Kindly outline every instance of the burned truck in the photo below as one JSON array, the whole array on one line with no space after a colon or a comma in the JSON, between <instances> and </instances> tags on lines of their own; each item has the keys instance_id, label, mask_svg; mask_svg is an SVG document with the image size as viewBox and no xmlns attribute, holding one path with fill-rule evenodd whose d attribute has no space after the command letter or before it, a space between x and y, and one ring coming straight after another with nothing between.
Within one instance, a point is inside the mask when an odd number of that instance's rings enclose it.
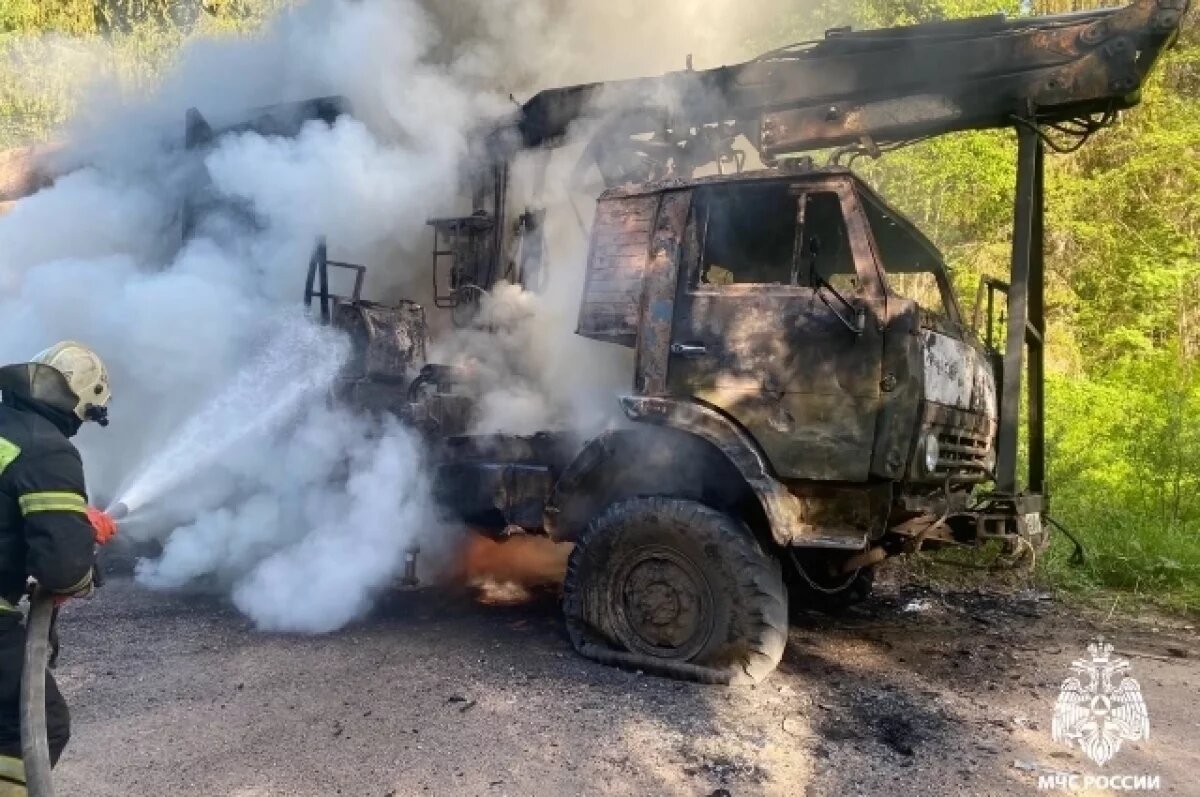
<instances>
[{"instance_id":1,"label":"burned truck","mask_svg":"<svg viewBox=\"0 0 1200 797\"><path fill-rule=\"evenodd\" d=\"M362 300L360 265L330 262L322 244L310 262L306 299L323 320L348 331L357 351L338 388L343 401L396 413L426 434L443 504L474 528L497 535L526 532L573 544L562 599L567 628L577 650L601 661L707 682L754 682L771 673L783 654L790 606L833 608L861 599L871 587L873 567L888 557L938 547L996 545L1016 556L1048 542L1043 421L1043 161L1045 148L1080 143L1138 101L1138 90L1187 9L1181 0L1142 0L1124 8L1008 21L1002 15L876 31L833 30L822 41L784 48L738 66L544 91L524 104L515 118L482 138L469 216L434 220L435 305L462 313L504 277L524 271L510 253L538 253L539 208L509 208L508 167L515 154L554 149L584 122L591 132L584 154L609 186L596 201L577 334L635 352L628 393L618 400L628 424L581 443L557 431L522 437L469 435L473 399L457 369L427 362L425 307L408 302L387 306ZM937 247L843 163L942 133L985 128L1014 129L1018 141L1011 278L985 282L968 322ZM330 292L330 268L355 271L355 289L344 296ZM1018 442L1024 413L1025 472L1018 474Z\"/></svg>"},{"instance_id":2,"label":"burned truck","mask_svg":"<svg viewBox=\"0 0 1200 797\"><path fill-rule=\"evenodd\" d=\"M577 334L636 351L630 392L619 400L629 426L609 430L579 447L570 435L554 431L526 437L467 434L472 405L452 367L423 363L424 318L416 305L381 306L321 291L321 273L343 265L314 257L308 298L359 343L338 390L342 399L366 408L384 406L427 434L442 503L477 530L501 537L519 530L573 543L563 602L573 643L593 658L705 681L758 680L773 669L784 651L789 605L834 609L866 597L875 565L888 556L949 544L972 546L993 539L1012 550L1044 545L1042 495L980 489L996 480L997 386L995 353L982 344L964 318L941 256L926 238L847 168L827 167L655 181L610 189L598 201Z\"/></svg>"}]
</instances>

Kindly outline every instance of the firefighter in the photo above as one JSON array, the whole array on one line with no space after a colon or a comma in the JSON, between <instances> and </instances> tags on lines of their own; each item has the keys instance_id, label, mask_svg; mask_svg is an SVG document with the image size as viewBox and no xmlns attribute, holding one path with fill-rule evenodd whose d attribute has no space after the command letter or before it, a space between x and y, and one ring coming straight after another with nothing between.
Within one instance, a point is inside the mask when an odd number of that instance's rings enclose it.
<instances>
[{"instance_id":1,"label":"firefighter","mask_svg":"<svg viewBox=\"0 0 1200 797\"><path fill-rule=\"evenodd\" d=\"M31 362L0 367L0 797L25 794L19 711L24 642L23 618L17 607L32 577L38 588L55 594L60 601L92 591L96 541L104 542L116 529L103 515L87 506L84 476L79 453L69 440L87 420L106 426L110 393L106 369L98 356L84 345L68 340L39 353ZM46 706L47 733L52 763L58 760L69 738L69 712L51 674L47 671Z\"/></svg>"}]
</instances>

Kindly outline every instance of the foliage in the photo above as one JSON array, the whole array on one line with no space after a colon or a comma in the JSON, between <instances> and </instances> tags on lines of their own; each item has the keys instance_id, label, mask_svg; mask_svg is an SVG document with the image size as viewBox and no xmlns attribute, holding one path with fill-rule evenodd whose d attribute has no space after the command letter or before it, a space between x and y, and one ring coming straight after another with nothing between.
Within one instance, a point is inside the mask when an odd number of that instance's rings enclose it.
<instances>
[{"instance_id":1,"label":"foliage","mask_svg":"<svg viewBox=\"0 0 1200 797\"><path fill-rule=\"evenodd\" d=\"M0 33L21 32L52 33L83 35L94 31L93 0L58 0L54 2L44 2L40 0L0 0Z\"/></svg>"},{"instance_id":2,"label":"foliage","mask_svg":"<svg viewBox=\"0 0 1200 797\"><path fill-rule=\"evenodd\" d=\"M289 0L60 0L52 3L39 0L0 0L0 149L53 137L75 110L86 88L97 80L110 80L127 92L135 92L150 86L189 36L252 32L268 15L289 4Z\"/></svg>"}]
</instances>

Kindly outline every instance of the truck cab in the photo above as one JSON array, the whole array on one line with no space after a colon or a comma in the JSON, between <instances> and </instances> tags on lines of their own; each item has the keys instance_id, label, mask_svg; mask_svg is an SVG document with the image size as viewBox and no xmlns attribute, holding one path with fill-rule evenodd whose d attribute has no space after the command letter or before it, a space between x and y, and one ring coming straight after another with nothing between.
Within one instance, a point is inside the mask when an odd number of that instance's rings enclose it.
<instances>
[{"instance_id":1,"label":"truck cab","mask_svg":"<svg viewBox=\"0 0 1200 797\"><path fill-rule=\"evenodd\" d=\"M691 399L718 410L745 429L761 448L776 476L786 480L858 483L887 479L917 491L949 481L958 490L991 478L997 412L995 377L988 355L964 321L943 259L933 244L848 169L828 168L781 175L776 171L612 190L600 198L579 322L579 334L637 347L636 393Z\"/></svg>"}]
</instances>

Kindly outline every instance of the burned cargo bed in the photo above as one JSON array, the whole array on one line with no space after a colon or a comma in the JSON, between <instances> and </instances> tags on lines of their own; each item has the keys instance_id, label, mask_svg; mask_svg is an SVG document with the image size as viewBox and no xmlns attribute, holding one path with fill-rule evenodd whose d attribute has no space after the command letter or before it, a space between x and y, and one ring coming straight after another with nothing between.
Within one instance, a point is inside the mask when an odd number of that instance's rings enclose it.
<instances>
[{"instance_id":1,"label":"burned cargo bed","mask_svg":"<svg viewBox=\"0 0 1200 797\"><path fill-rule=\"evenodd\" d=\"M515 526L525 531L540 531L543 526L543 510L558 478L579 448L579 440L566 432L541 432L530 436L500 435L475 435L446 437L437 442L431 454L434 476L434 496L439 503L450 515L483 533L502 537Z\"/></svg>"}]
</instances>

